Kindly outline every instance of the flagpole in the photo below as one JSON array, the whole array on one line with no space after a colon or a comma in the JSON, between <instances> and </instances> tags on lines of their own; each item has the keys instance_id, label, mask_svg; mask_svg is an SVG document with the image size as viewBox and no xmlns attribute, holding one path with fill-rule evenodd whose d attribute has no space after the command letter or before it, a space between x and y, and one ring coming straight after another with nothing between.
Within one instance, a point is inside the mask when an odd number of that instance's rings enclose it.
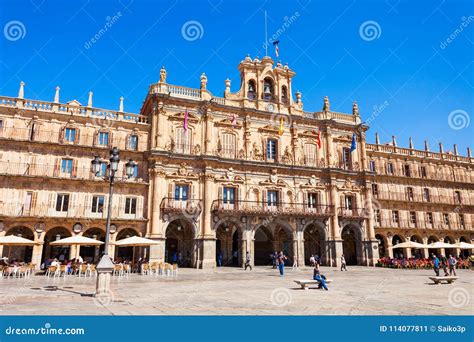
<instances>
[{"instance_id":1,"label":"flagpole","mask_svg":"<svg viewBox=\"0 0 474 342\"><path fill-rule=\"evenodd\" d=\"M265 9L264 13L265 21L265 51L266 49L265 54L265 56L268 56L268 41L267 36L268 38L267 31L267 13Z\"/></svg>"}]
</instances>

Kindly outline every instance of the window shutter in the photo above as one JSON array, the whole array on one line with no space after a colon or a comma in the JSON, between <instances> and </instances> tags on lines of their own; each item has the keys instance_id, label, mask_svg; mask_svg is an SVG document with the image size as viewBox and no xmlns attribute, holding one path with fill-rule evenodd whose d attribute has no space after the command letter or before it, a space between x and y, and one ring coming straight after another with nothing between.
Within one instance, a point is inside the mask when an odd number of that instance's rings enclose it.
<instances>
[{"instance_id":1,"label":"window shutter","mask_svg":"<svg viewBox=\"0 0 474 342\"><path fill-rule=\"evenodd\" d=\"M94 132L93 141L93 145L96 146L98 145L98 141L99 131L95 131L97 132Z\"/></svg>"},{"instance_id":2,"label":"window shutter","mask_svg":"<svg viewBox=\"0 0 474 342\"><path fill-rule=\"evenodd\" d=\"M77 168L78 160L76 159L73 160L72 171L71 176L72 178L76 178L77 176Z\"/></svg>"},{"instance_id":3,"label":"window shutter","mask_svg":"<svg viewBox=\"0 0 474 342\"><path fill-rule=\"evenodd\" d=\"M34 190L32 194L31 205L31 211L34 213L36 209L37 197L38 193L35 191Z\"/></svg>"},{"instance_id":4,"label":"window shutter","mask_svg":"<svg viewBox=\"0 0 474 342\"><path fill-rule=\"evenodd\" d=\"M57 177L58 175L59 177L60 166L61 158L56 158L54 169L53 176Z\"/></svg>"},{"instance_id":5,"label":"window shutter","mask_svg":"<svg viewBox=\"0 0 474 342\"><path fill-rule=\"evenodd\" d=\"M174 198L173 189L174 185L171 181L169 184L168 182L168 198ZM157 200L159 199L154 199ZM155 184L156 186L156 183Z\"/></svg>"},{"instance_id":6,"label":"window shutter","mask_svg":"<svg viewBox=\"0 0 474 342\"><path fill-rule=\"evenodd\" d=\"M75 141L73 142L77 145L81 144L80 143L80 129L78 128L76 128L75 137Z\"/></svg>"},{"instance_id":7,"label":"window shutter","mask_svg":"<svg viewBox=\"0 0 474 342\"><path fill-rule=\"evenodd\" d=\"M65 133L66 127L62 127L60 130L59 141L60 143L64 143L65 139Z\"/></svg>"},{"instance_id":8,"label":"window shutter","mask_svg":"<svg viewBox=\"0 0 474 342\"><path fill-rule=\"evenodd\" d=\"M108 145L111 149L113 146L113 135L111 131L109 131L108 134L108 141L109 145Z\"/></svg>"},{"instance_id":9,"label":"window shutter","mask_svg":"<svg viewBox=\"0 0 474 342\"><path fill-rule=\"evenodd\" d=\"M130 142L131 140L131 136L133 135L129 134L128 134L125 139L125 149L127 150L131 150Z\"/></svg>"}]
</instances>

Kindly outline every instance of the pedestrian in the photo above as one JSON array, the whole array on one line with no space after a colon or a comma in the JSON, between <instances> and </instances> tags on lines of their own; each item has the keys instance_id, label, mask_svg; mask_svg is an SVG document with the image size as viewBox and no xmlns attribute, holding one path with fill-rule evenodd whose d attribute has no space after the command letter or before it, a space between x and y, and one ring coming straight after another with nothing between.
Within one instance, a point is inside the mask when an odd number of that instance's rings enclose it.
<instances>
[{"instance_id":1,"label":"pedestrian","mask_svg":"<svg viewBox=\"0 0 474 342\"><path fill-rule=\"evenodd\" d=\"M272 262L273 266L272 268L274 269L278 267L278 254L276 250L273 254L272 252L271 258L272 256Z\"/></svg>"},{"instance_id":2,"label":"pedestrian","mask_svg":"<svg viewBox=\"0 0 474 342\"><path fill-rule=\"evenodd\" d=\"M217 261L218 267L221 267L222 265L222 253L220 250L217 257Z\"/></svg>"},{"instance_id":3,"label":"pedestrian","mask_svg":"<svg viewBox=\"0 0 474 342\"><path fill-rule=\"evenodd\" d=\"M250 263L250 254L248 250L246 253L245 265L245 269L246 271L249 266L251 271L252 271L252 267Z\"/></svg>"},{"instance_id":4,"label":"pedestrian","mask_svg":"<svg viewBox=\"0 0 474 342\"><path fill-rule=\"evenodd\" d=\"M234 251L233 252L233 265L238 265L238 251L236 250Z\"/></svg>"},{"instance_id":5,"label":"pedestrian","mask_svg":"<svg viewBox=\"0 0 474 342\"><path fill-rule=\"evenodd\" d=\"M320 257L317 253L314 258L315 259L315 263L320 265Z\"/></svg>"},{"instance_id":6,"label":"pedestrian","mask_svg":"<svg viewBox=\"0 0 474 342\"><path fill-rule=\"evenodd\" d=\"M313 279L319 282L319 284L318 288L322 288L326 290L327 292L328 288L323 275L321 273L319 268L319 264L316 264L314 268L313 277Z\"/></svg>"},{"instance_id":7,"label":"pedestrian","mask_svg":"<svg viewBox=\"0 0 474 342\"><path fill-rule=\"evenodd\" d=\"M441 256L441 258L440 256L441 266L444 272L444 275L445 277L449 276L448 269L448 261L446 257L445 256Z\"/></svg>"},{"instance_id":8,"label":"pedestrian","mask_svg":"<svg viewBox=\"0 0 474 342\"><path fill-rule=\"evenodd\" d=\"M434 273L435 271L436 276L439 276L439 268L440 262L436 255L434 254L432 254L432 258Z\"/></svg>"},{"instance_id":9,"label":"pedestrian","mask_svg":"<svg viewBox=\"0 0 474 342\"><path fill-rule=\"evenodd\" d=\"M278 256L278 266L281 278L283 275L284 277L284 262L287 258L283 253L281 250Z\"/></svg>"},{"instance_id":10,"label":"pedestrian","mask_svg":"<svg viewBox=\"0 0 474 342\"><path fill-rule=\"evenodd\" d=\"M341 271L345 270L346 271L347 271L346 262L344 255L343 253L341 256Z\"/></svg>"},{"instance_id":11,"label":"pedestrian","mask_svg":"<svg viewBox=\"0 0 474 342\"><path fill-rule=\"evenodd\" d=\"M455 274L453 275L456 276L455 268L457 261L455 257L451 255L450 255L448 260L449 268L449 275Z\"/></svg>"},{"instance_id":12,"label":"pedestrian","mask_svg":"<svg viewBox=\"0 0 474 342\"><path fill-rule=\"evenodd\" d=\"M293 262L292 269L298 268L297 256L295 253L293 257Z\"/></svg>"},{"instance_id":13,"label":"pedestrian","mask_svg":"<svg viewBox=\"0 0 474 342\"><path fill-rule=\"evenodd\" d=\"M313 268L315 265L315 259L313 255L311 255L310 260L309 258L310 264Z\"/></svg>"}]
</instances>

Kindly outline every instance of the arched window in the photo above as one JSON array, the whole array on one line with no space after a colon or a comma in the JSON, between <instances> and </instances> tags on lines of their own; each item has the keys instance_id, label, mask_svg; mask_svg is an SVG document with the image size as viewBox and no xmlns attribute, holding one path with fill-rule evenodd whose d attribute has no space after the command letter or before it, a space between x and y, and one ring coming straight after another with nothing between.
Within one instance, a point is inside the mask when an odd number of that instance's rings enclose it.
<instances>
[{"instance_id":1,"label":"arched window","mask_svg":"<svg viewBox=\"0 0 474 342\"><path fill-rule=\"evenodd\" d=\"M176 130L176 147L175 152L177 153L190 154L191 150L191 142L190 144L191 139L190 137L191 133L189 129L187 130L186 130L182 127L178 127Z\"/></svg>"},{"instance_id":2,"label":"arched window","mask_svg":"<svg viewBox=\"0 0 474 342\"><path fill-rule=\"evenodd\" d=\"M229 133L225 133L223 134L222 135L222 156L225 158L235 158L236 154L236 138L234 134Z\"/></svg>"},{"instance_id":3,"label":"arched window","mask_svg":"<svg viewBox=\"0 0 474 342\"><path fill-rule=\"evenodd\" d=\"M252 100L256 98L256 85L254 80L249 80L248 82L247 97Z\"/></svg>"},{"instance_id":4,"label":"arched window","mask_svg":"<svg viewBox=\"0 0 474 342\"><path fill-rule=\"evenodd\" d=\"M272 100L274 97L274 84L272 79L268 77L267 76L264 80L263 95L263 99L266 100Z\"/></svg>"},{"instance_id":5,"label":"arched window","mask_svg":"<svg viewBox=\"0 0 474 342\"><path fill-rule=\"evenodd\" d=\"M281 89L281 101L284 103L288 103L288 91L286 86L284 84Z\"/></svg>"},{"instance_id":6,"label":"arched window","mask_svg":"<svg viewBox=\"0 0 474 342\"><path fill-rule=\"evenodd\" d=\"M316 164L317 157L316 154L316 145L308 143L306 144L305 145L304 151L305 155L305 163L306 165L315 166Z\"/></svg>"}]
</instances>

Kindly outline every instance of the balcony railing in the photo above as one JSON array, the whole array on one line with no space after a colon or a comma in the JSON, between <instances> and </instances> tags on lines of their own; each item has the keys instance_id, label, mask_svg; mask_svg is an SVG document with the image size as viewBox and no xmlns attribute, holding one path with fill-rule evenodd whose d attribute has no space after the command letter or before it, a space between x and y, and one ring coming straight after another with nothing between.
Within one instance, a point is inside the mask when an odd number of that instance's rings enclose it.
<instances>
[{"instance_id":1,"label":"balcony railing","mask_svg":"<svg viewBox=\"0 0 474 342\"><path fill-rule=\"evenodd\" d=\"M59 165L59 168L51 164L19 163L2 161L0 163L0 175L22 176L35 177L57 178L66 179L97 180L101 180L101 177L96 177L91 171L91 167L73 167L70 171L72 172L64 172ZM119 167L119 169L116 173L115 180L121 182L135 183L140 179L147 179L147 170L143 168L139 169L139 173L137 178L128 178L125 174L123 167Z\"/></svg>"},{"instance_id":2,"label":"balcony railing","mask_svg":"<svg viewBox=\"0 0 474 342\"><path fill-rule=\"evenodd\" d=\"M92 207L85 205L69 205L63 210L58 211L55 206L43 205L45 204L28 205L21 203L0 203L0 216L11 217L39 217L46 218L50 217L57 218L106 219L107 215L107 207L105 204L103 208L97 208L97 212L93 212ZM113 206L111 216L112 219L129 220L139 220L143 219L143 207L139 206L136 207L135 213L125 213L125 208L122 206Z\"/></svg>"},{"instance_id":3,"label":"balcony railing","mask_svg":"<svg viewBox=\"0 0 474 342\"><path fill-rule=\"evenodd\" d=\"M250 215L263 215L268 214L272 215L293 216L303 216L326 217L334 216L334 206L330 205L310 205L307 203L297 203L275 202L272 203L259 201L241 200L236 200L232 203L220 199L218 200L214 200L211 207L211 211Z\"/></svg>"},{"instance_id":4,"label":"balcony railing","mask_svg":"<svg viewBox=\"0 0 474 342\"><path fill-rule=\"evenodd\" d=\"M162 213L182 213L186 215L195 216L199 216L202 211L202 199L177 199L169 197L165 197L161 202L160 206Z\"/></svg>"},{"instance_id":5,"label":"balcony railing","mask_svg":"<svg viewBox=\"0 0 474 342\"><path fill-rule=\"evenodd\" d=\"M379 191L375 194L373 194L373 197L379 200L401 201L406 202L429 203L441 204L462 205L470 205L467 199L460 199L455 195L450 196L448 195L436 195L430 194L429 197L422 194L415 193L411 194L400 192L393 192Z\"/></svg>"},{"instance_id":6,"label":"balcony railing","mask_svg":"<svg viewBox=\"0 0 474 342\"><path fill-rule=\"evenodd\" d=\"M350 218L356 218L360 219L368 217L370 215L367 210L366 208L355 208L357 207L352 208L340 207L338 209L338 215L339 217Z\"/></svg>"},{"instance_id":7,"label":"balcony railing","mask_svg":"<svg viewBox=\"0 0 474 342\"><path fill-rule=\"evenodd\" d=\"M416 223L411 221L412 220L401 219L397 221L392 220L388 219L384 219L380 220L375 220L374 224L376 228L400 228L405 229L405 228L434 229L459 229L461 230L466 229L467 225L462 225L459 223L451 222L448 224L439 220L435 220L432 224L425 220L417 220Z\"/></svg>"}]
</instances>

